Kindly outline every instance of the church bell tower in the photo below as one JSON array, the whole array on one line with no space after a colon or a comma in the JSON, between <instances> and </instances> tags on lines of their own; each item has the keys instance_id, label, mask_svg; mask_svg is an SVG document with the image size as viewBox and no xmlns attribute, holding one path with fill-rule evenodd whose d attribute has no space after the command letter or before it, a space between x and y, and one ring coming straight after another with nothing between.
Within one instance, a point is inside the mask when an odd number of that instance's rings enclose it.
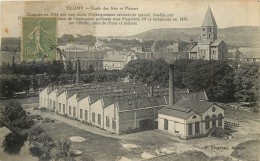
<instances>
[{"instance_id":1,"label":"church bell tower","mask_svg":"<svg viewBox=\"0 0 260 161\"><path fill-rule=\"evenodd\" d=\"M217 39L217 25L215 19L213 15L210 6L207 11L201 27L201 35L200 35L198 40L200 41L197 41L201 44L210 44Z\"/></svg>"}]
</instances>

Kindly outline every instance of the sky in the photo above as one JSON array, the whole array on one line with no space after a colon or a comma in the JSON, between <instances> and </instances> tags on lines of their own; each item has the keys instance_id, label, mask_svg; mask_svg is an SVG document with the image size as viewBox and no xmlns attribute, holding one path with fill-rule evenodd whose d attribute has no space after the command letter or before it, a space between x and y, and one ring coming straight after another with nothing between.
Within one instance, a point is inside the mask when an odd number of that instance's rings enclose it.
<instances>
[{"instance_id":1,"label":"sky","mask_svg":"<svg viewBox=\"0 0 260 161\"><path fill-rule=\"evenodd\" d=\"M53 12L68 13L76 12L67 10L67 6L80 6L89 7L94 6L105 7L123 7L127 6L135 8L138 8L138 11L128 11L131 13L163 13L174 14L175 17L187 17L189 21L181 22L141 22L137 25L130 26L110 25L99 26L77 25L68 25L68 22L62 21L58 21L58 36L65 34L76 34L100 36L125 36L137 34L151 29L166 28L183 28L200 27L208 7L210 6L218 26L218 28L223 28L235 26L260 26L260 2L257 0L201 0L163 0L159 1L151 0L138 0L140 1L132 0L116 0L82 1L72 1L74 2L60 1L39 1L41 2L33 1L1 1L1 37L17 37L21 36L22 29L21 20L18 20L18 17L27 15L27 13L49 13ZM103 13L120 13L120 11L101 11ZM95 12L100 14L100 11Z\"/></svg>"}]
</instances>

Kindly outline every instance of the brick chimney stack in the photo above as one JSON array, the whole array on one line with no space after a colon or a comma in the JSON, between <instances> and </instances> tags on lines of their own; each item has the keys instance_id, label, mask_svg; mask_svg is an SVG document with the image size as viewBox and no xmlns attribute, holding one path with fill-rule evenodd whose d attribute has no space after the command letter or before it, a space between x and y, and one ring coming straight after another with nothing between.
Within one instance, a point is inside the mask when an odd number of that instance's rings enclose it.
<instances>
[{"instance_id":1,"label":"brick chimney stack","mask_svg":"<svg viewBox=\"0 0 260 161\"><path fill-rule=\"evenodd\" d=\"M174 74L175 66L174 64L170 64L169 67L169 104L170 106L174 104L175 104L175 89L174 78Z\"/></svg>"},{"instance_id":2,"label":"brick chimney stack","mask_svg":"<svg viewBox=\"0 0 260 161\"><path fill-rule=\"evenodd\" d=\"M76 85L79 85L79 70L80 62L78 58L77 60L76 73Z\"/></svg>"}]
</instances>

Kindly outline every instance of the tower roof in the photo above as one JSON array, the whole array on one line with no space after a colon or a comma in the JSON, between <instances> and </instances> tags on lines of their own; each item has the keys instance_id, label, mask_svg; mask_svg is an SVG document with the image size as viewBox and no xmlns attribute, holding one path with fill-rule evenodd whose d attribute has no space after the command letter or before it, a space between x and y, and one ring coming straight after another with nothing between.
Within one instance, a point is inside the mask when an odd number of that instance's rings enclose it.
<instances>
[{"instance_id":1,"label":"tower roof","mask_svg":"<svg viewBox=\"0 0 260 161\"><path fill-rule=\"evenodd\" d=\"M217 26L216 22L213 15L210 7L208 7L208 9L206 13L203 21L202 26Z\"/></svg>"}]
</instances>

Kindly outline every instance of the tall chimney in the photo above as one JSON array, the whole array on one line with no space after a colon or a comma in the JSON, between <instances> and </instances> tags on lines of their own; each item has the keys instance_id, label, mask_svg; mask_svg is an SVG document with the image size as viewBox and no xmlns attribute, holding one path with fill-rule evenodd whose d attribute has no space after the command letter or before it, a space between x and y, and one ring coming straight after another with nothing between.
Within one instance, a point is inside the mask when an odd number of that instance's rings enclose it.
<instances>
[{"instance_id":1,"label":"tall chimney","mask_svg":"<svg viewBox=\"0 0 260 161\"><path fill-rule=\"evenodd\" d=\"M76 73L76 85L79 85L79 70L80 62L78 58L77 60Z\"/></svg>"},{"instance_id":2,"label":"tall chimney","mask_svg":"<svg viewBox=\"0 0 260 161\"><path fill-rule=\"evenodd\" d=\"M175 92L174 77L174 68L175 68L174 64L170 64L169 67L169 104L170 106L174 104L175 104Z\"/></svg>"}]
</instances>

